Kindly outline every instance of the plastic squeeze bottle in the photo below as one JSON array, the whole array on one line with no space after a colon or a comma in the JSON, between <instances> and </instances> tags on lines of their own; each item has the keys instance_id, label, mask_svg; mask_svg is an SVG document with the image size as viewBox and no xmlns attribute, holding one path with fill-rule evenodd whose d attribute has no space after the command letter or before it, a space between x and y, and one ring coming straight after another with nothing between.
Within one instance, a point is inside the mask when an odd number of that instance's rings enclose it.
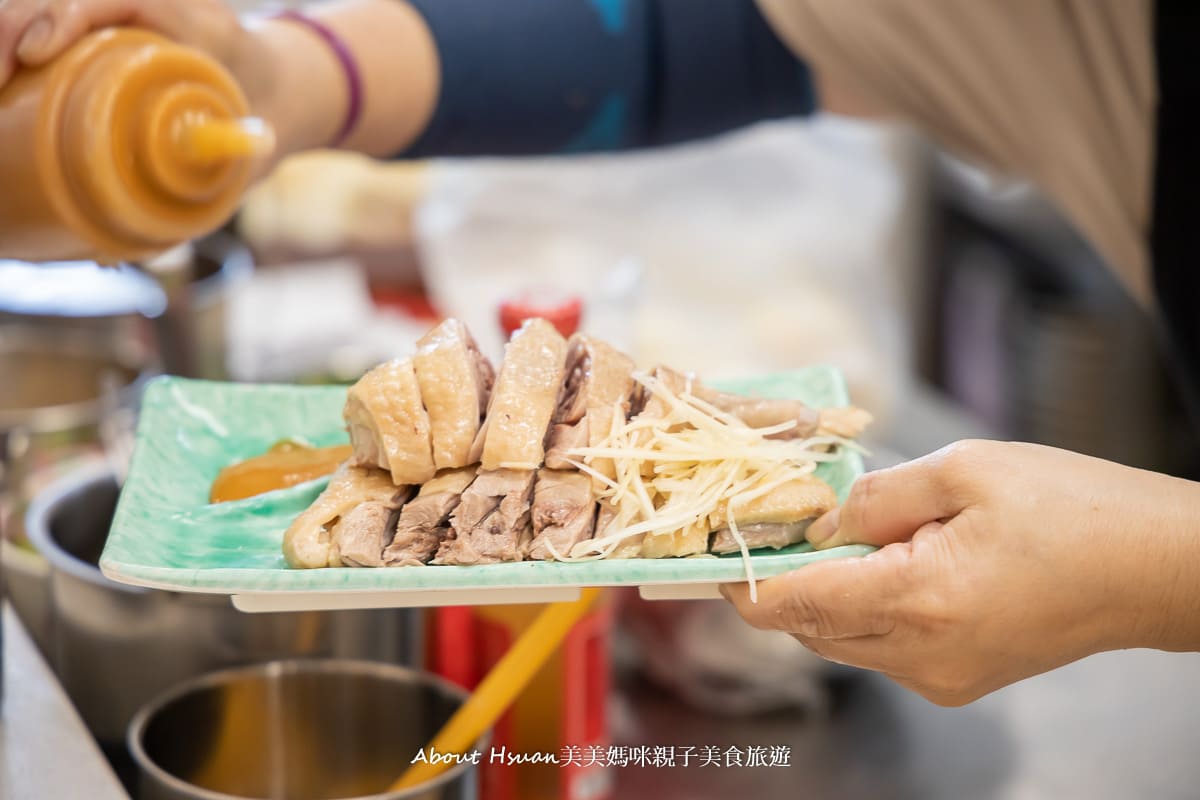
<instances>
[{"instance_id":1,"label":"plastic squeeze bottle","mask_svg":"<svg viewBox=\"0 0 1200 800\"><path fill-rule=\"evenodd\" d=\"M147 31L118 27L90 34L45 67L21 70L0 92L0 256L33 261L87 259L110 261L141 259L217 228L233 213L251 177L253 156L270 151L274 138L265 123L248 117L248 103L232 75L208 56Z\"/></svg>"}]
</instances>

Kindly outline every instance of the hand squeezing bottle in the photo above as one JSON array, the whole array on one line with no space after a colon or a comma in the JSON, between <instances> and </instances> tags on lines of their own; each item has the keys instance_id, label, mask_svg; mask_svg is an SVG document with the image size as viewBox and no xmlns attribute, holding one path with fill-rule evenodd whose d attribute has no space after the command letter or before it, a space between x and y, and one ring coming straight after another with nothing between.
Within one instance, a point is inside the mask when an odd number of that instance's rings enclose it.
<instances>
[{"instance_id":1,"label":"hand squeezing bottle","mask_svg":"<svg viewBox=\"0 0 1200 800\"><path fill-rule=\"evenodd\" d=\"M234 212L252 176L254 157L270 151L274 139L265 123L249 117L247 99L231 75L210 57L146 31L118 27L90 34L44 67L19 71L0 91L0 256L35 261L77 259L138 260L217 228Z\"/></svg>"}]
</instances>

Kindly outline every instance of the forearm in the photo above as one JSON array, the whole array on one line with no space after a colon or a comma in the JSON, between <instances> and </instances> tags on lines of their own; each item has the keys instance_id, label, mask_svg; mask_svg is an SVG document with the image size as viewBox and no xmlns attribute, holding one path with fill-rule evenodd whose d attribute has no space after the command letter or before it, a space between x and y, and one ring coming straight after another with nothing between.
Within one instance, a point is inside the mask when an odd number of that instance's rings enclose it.
<instances>
[{"instance_id":1,"label":"forearm","mask_svg":"<svg viewBox=\"0 0 1200 800\"><path fill-rule=\"evenodd\" d=\"M427 125L438 97L439 67L436 48L422 17L407 4L393 0L346 0L311 6L306 12L333 30L351 50L363 82L362 115L342 147L377 156L390 156L407 148ZM233 67L243 78L255 112L271 123L277 134L277 153L280 157L299 151L332 145L346 117L350 98L346 75L330 45L308 28L289 20L261 19L248 22L253 34L245 60L258 63L258 69Z\"/></svg>"},{"instance_id":2,"label":"forearm","mask_svg":"<svg viewBox=\"0 0 1200 800\"><path fill-rule=\"evenodd\" d=\"M1123 551L1110 554L1118 575L1123 574L1123 602L1128 604L1127 616L1129 628L1119 647L1147 647L1175 651L1200 651L1200 483L1141 472L1148 480L1137 494L1153 515L1133 529L1137 535L1125 537L1129 544Z\"/></svg>"},{"instance_id":3,"label":"forearm","mask_svg":"<svg viewBox=\"0 0 1200 800\"><path fill-rule=\"evenodd\" d=\"M711 0L700 6L688 0L645 0L616 4L607 12L587 0L560 0L550 3L522 0L496 5L464 0L416 0L411 4L390 0L344 1L311 6L308 11L335 31L349 47L364 78L364 116L344 146L374 155L534 154L588 151L660 144L713 134L763 119L807 112L815 100L807 69L778 40L752 3L736 0ZM256 79L254 70L235 70L250 77L248 89L259 112L277 127L281 154L331 143L344 116L348 101L347 82L331 48L314 33L290 21L257 22L250 55L268 65Z\"/></svg>"}]
</instances>

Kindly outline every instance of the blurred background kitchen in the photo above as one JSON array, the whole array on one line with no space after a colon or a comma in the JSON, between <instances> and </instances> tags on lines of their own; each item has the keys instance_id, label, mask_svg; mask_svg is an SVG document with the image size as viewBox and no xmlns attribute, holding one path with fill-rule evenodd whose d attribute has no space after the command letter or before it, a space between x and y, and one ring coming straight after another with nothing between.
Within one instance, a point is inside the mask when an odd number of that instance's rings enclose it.
<instances>
[{"instance_id":1,"label":"blurred background kitchen","mask_svg":"<svg viewBox=\"0 0 1200 800\"><path fill-rule=\"evenodd\" d=\"M337 152L293 157L257 187L227 228L147 263L103 270L88 264L30 265L0 260L0 435L4 589L4 721L0 731L0 797L118 797L140 791L125 735L136 711L161 692L210 670L292 657L350 658L431 670L469 687L494 657L501 618L467 610L240 615L223 600L112 585L95 568L128 458L142 384L159 372L235 381L348 382L384 358L405 354L439 314L464 318L493 358L501 352L498 303L524 289L552 286L584 299L583 328L623 347L642 363L668 362L717 379L830 362L845 371L855 401L875 412L869 467L885 466L968 436L1037 441L1193 478L1200 476L1200 446L1185 423L1150 322L1096 263L1097 257L1036 192L957 163L910 132L820 117L760 126L712 141L630 155L556 159L377 163ZM1200 774L1192 751L1199 732L1200 659L1145 652L1109 653L1006 689L962 710L938 709L878 678L820 662L785 636L749 630L723 603L652 604L621 595L576 636L556 669L587 663L586 701L543 690L524 701L494 735L518 750L529 744L788 746L792 768L624 768L533 775L486 768L474 783L484 799L773 797L886 798L1194 797ZM516 719L542 719L538 733Z\"/></svg>"}]
</instances>

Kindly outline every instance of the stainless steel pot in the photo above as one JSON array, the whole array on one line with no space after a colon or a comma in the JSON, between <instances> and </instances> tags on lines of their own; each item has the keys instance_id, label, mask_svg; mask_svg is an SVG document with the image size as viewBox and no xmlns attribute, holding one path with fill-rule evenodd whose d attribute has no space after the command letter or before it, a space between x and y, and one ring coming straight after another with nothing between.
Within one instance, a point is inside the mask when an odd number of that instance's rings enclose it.
<instances>
[{"instance_id":1,"label":"stainless steel pot","mask_svg":"<svg viewBox=\"0 0 1200 800\"><path fill-rule=\"evenodd\" d=\"M49 622L45 562L27 547L24 534L24 507L39 482L76 458L103 451L102 443L108 443L116 462L125 457L144 383L156 372L151 351L131 340L120 343L81 330L35 326L0 326L0 559L8 584L9 598L43 652L48 652Z\"/></svg>"},{"instance_id":2,"label":"stainless steel pot","mask_svg":"<svg viewBox=\"0 0 1200 800\"><path fill-rule=\"evenodd\" d=\"M477 797L477 766L462 762L430 783L401 792L384 791L465 699L464 691L427 673L375 663L335 660L284 661L207 675L167 692L140 711L131 724L127 743L140 770L140 800L219 800L285 798L289 800L329 800L333 798L369 798L375 800L466 800ZM483 752L487 736L474 749Z\"/></svg>"},{"instance_id":3,"label":"stainless steel pot","mask_svg":"<svg viewBox=\"0 0 1200 800\"><path fill-rule=\"evenodd\" d=\"M130 340L120 343L98 340L84 332L67 328L57 331L15 326L0 328L0 477L8 470L32 470L55 461L75 448L102 443L115 417L128 427L139 402L144 383L158 371L150 350ZM23 454L30 463L14 464L11 459L14 449L9 440L16 434L29 438Z\"/></svg>"},{"instance_id":4,"label":"stainless steel pot","mask_svg":"<svg viewBox=\"0 0 1200 800\"><path fill-rule=\"evenodd\" d=\"M96 565L106 539L119 491L111 470L90 468L64 478L33 500L26 519L29 539L50 564L51 660L63 684L90 729L102 743L120 743L135 711L153 695L190 677L219 668L293 656L337 656L414 663L420 616L415 611L393 610L244 614L234 609L226 596L168 592L119 584L104 577Z\"/></svg>"},{"instance_id":5,"label":"stainless steel pot","mask_svg":"<svg viewBox=\"0 0 1200 800\"><path fill-rule=\"evenodd\" d=\"M228 378L228 360L227 314L230 297L237 287L253 276L254 264L250 250L235 237L227 233L219 232L195 242L183 245L141 265L143 269L157 280L166 296L166 312L155 319L158 344L167 372L183 376L210 379Z\"/></svg>"},{"instance_id":6,"label":"stainless steel pot","mask_svg":"<svg viewBox=\"0 0 1200 800\"><path fill-rule=\"evenodd\" d=\"M166 308L166 295L152 277L130 266L101 267L92 262L36 264L0 259L0 327L32 329L42 335L53 335L65 329L82 333L97 346L112 346L135 340L152 347L154 337L151 320L163 313Z\"/></svg>"}]
</instances>

